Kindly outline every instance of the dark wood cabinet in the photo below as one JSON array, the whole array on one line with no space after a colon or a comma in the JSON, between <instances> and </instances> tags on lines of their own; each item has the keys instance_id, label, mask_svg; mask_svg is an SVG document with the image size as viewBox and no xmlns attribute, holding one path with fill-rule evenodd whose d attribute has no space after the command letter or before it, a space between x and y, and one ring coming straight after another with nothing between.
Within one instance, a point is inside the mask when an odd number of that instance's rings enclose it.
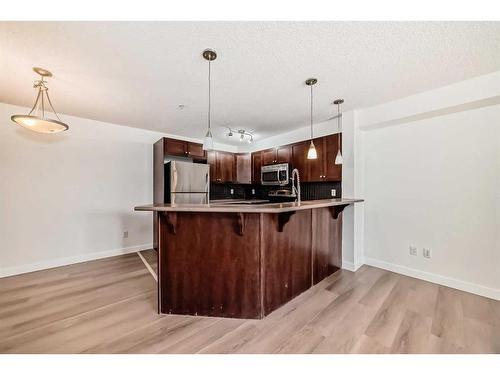
<instances>
[{"instance_id":1,"label":"dark wood cabinet","mask_svg":"<svg viewBox=\"0 0 500 375\"><path fill-rule=\"evenodd\" d=\"M290 163L292 156L292 149L291 145L284 145L286 146L281 146L274 148L268 149L261 151L262 155L262 165L267 165L281 163Z\"/></svg>"},{"instance_id":2,"label":"dark wood cabinet","mask_svg":"<svg viewBox=\"0 0 500 375\"><path fill-rule=\"evenodd\" d=\"M292 168L298 169L301 181L306 181L307 159L307 153L309 145L309 141L300 142L292 145Z\"/></svg>"},{"instance_id":3,"label":"dark wood cabinet","mask_svg":"<svg viewBox=\"0 0 500 375\"><path fill-rule=\"evenodd\" d=\"M187 142L185 141L167 138L164 138L164 150L165 154L177 156L187 156Z\"/></svg>"},{"instance_id":4,"label":"dark wood cabinet","mask_svg":"<svg viewBox=\"0 0 500 375\"><path fill-rule=\"evenodd\" d=\"M307 152L306 153L306 164L307 164L304 175L304 181L315 182L319 182L324 181L324 162L325 156L324 149L324 138L318 138L314 140L314 144L316 151L317 155L317 159L307 159ZM307 143L307 150L308 152L310 145L310 140Z\"/></svg>"},{"instance_id":5,"label":"dark wood cabinet","mask_svg":"<svg viewBox=\"0 0 500 375\"><path fill-rule=\"evenodd\" d=\"M207 162L209 165L210 182L218 182L217 179L218 177L216 171L216 151L208 151L207 154Z\"/></svg>"},{"instance_id":6,"label":"dark wood cabinet","mask_svg":"<svg viewBox=\"0 0 500 375\"><path fill-rule=\"evenodd\" d=\"M259 151L251 154L252 164L252 183L261 183L261 177L262 157L262 153Z\"/></svg>"},{"instance_id":7,"label":"dark wood cabinet","mask_svg":"<svg viewBox=\"0 0 500 375\"><path fill-rule=\"evenodd\" d=\"M207 157L206 153L207 152L203 150L203 145L198 143L188 142L187 145L188 156L192 157L193 158L200 158L202 159Z\"/></svg>"},{"instance_id":8,"label":"dark wood cabinet","mask_svg":"<svg viewBox=\"0 0 500 375\"><path fill-rule=\"evenodd\" d=\"M252 162L250 153L243 153L239 154L235 154L236 181L238 183L251 183L252 177Z\"/></svg>"},{"instance_id":9,"label":"dark wood cabinet","mask_svg":"<svg viewBox=\"0 0 500 375\"><path fill-rule=\"evenodd\" d=\"M276 163L290 163L292 159L292 147L291 145L287 145L285 146L281 146L276 149Z\"/></svg>"},{"instance_id":10,"label":"dark wood cabinet","mask_svg":"<svg viewBox=\"0 0 500 375\"><path fill-rule=\"evenodd\" d=\"M297 143L292 145L292 167L298 169L302 182L309 182L341 181L342 175L342 165L336 165L334 163L338 148L338 134L313 139L317 154L317 159L307 159L307 155L310 144L310 140Z\"/></svg>"},{"instance_id":11,"label":"dark wood cabinet","mask_svg":"<svg viewBox=\"0 0 500 375\"><path fill-rule=\"evenodd\" d=\"M203 145L198 143L191 142L174 139L168 138L164 138L164 151L165 155L190 157L194 159L206 159L207 157L206 151L203 150Z\"/></svg>"},{"instance_id":12,"label":"dark wood cabinet","mask_svg":"<svg viewBox=\"0 0 500 375\"><path fill-rule=\"evenodd\" d=\"M267 165L276 163L277 158L276 155L276 149L274 148L270 149L264 150L260 153L262 153L262 165Z\"/></svg>"},{"instance_id":13,"label":"dark wood cabinet","mask_svg":"<svg viewBox=\"0 0 500 375\"><path fill-rule=\"evenodd\" d=\"M337 154L339 146L339 136L340 138L340 146L341 144L341 134L334 134L325 137L325 145L324 172L324 181L342 181L342 165L335 165L335 158Z\"/></svg>"},{"instance_id":14,"label":"dark wood cabinet","mask_svg":"<svg viewBox=\"0 0 500 375\"><path fill-rule=\"evenodd\" d=\"M235 155L231 153L222 151L212 151L208 153L207 161L210 166L210 181L218 183L235 182L236 180L235 159Z\"/></svg>"},{"instance_id":15,"label":"dark wood cabinet","mask_svg":"<svg viewBox=\"0 0 500 375\"><path fill-rule=\"evenodd\" d=\"M312 210L312 259L313 283L314 285L341 268L342 264L342 215L335 218L332 214L332 208L327 207Z\"/></svg>"}]
</instances>

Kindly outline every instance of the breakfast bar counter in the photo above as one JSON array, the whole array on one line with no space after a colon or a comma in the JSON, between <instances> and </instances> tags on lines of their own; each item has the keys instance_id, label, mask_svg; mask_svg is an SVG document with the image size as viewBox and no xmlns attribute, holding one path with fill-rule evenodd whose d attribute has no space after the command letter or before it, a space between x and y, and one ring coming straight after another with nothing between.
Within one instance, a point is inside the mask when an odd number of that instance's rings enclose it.
<instances>
[{"instance_id":1,"label":"breakfast bar counter","mask_svg":"<svg viewBox=\"0 0 500 375\"><path fill-rule=\"evenodd\" d=\"M322 200L284 203L247 204L243 202L212 202L208 204L159 204L134 207L136 211L151 211L158 215L158 308L159 313L260 319L342 267L342 211L346 206L363 201L359 199L326 199Z\"/></svg>"}]
</instances>

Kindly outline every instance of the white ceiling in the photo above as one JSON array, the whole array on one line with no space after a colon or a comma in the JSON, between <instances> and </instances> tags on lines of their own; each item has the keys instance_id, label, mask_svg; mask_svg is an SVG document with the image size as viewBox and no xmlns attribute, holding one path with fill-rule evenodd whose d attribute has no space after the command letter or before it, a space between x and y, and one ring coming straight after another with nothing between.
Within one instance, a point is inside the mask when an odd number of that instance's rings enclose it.
<instances>
[{"instance_id":1,"label":"white ceiling","mask_svg":"<svg viewBox=\"0 0 500 375\"><path fill-rule=\"evenodd\" d=\"M51 69L55 77L49 80L50 93L56 110L65 114L196 138L202 138L206 130L207 106L207 62L201 58L201 51L209 46L217 50L219 56L212 66L214 135L223 142L232 143L223 135L225 125L255 132L257 140L305 126L309 120L309 91L303 82L312 75L320 80L315 87L315 122L325 120L337 112L332 100L342 96L345 100L344 110L370 106L495 71L500 69L500 22L0 22L0 102L31 107L34 98L32 65Z\"/></svg>"}]
</instances>

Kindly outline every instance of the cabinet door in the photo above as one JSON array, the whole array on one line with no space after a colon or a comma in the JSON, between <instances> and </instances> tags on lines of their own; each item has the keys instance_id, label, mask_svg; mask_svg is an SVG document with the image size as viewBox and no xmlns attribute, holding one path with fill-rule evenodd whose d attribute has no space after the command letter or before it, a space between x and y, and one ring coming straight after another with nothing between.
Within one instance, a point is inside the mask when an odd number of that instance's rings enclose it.
<instances>
[{"instance_id":1,"label":"cabinet door","mask_svg":"<svg viewBox=\"0 0 500 375\"><path fill-rule=\"evenodd\" d=\"M210 151L208 152L207 153L207 163L209 164L210 170L209 169L210 175L210 181L213 182L218 182L219 177L217 174L216 152L217 151Z\"/></svg>"},{"instance_id":2,"label":"cabinet door","mask_svg":"<svg viewBox=\"0 0 500 375\"><path fill-rule=\"evenodd\" d=\"M177 156L187 156L187 142L179 140L167 138L165 138L165 143L164 141L165 148L164 150L165 154Z\"/></svg>"},{"instance_id":3,"label":"cabinet door","mask_svg":"<svg viewBox=\"0 0 500 375\"><path fill-rule=\"evenodd\" d=\"M220 182L234 182L234 175L235 165L234 156L232 153L217 151L216 158L216 168L217 172L216 172Z\"/></svg>"},{"instance_id":4,"label":"cabinet door","mask_svg":"<svg viewBox=\"0 0 500 375\"><path fill-rule=\"evenodd\" d=\"M342 165L335 165L335 158L337 154L339 142L339 136L341 141L341 134L333 134L325 137L325 158L324 162L325 170L325 181L342 181Z\"/></svg>"},{"instance_id":5,"label":"cabinet door","mask_svg":"<svg viewBox=\"0 0 500 375\"><path fill-rule=\"evenodd\" d=\"M255 183L261 183L261 173L262 159L262 155L260 151L252 153L252 182Z\"/></svg>"},{"instance_id":6,"label":"cabinet door","mask_svg":"<svg viewBox=\"0 0 500 375\"><path fill-rule=\"evenodd\" d=\"M262 165L267 165L276 163L276 149L274 148L270 149L264 150L262 152Z\"/></svg>"},{"instance_id":7,"label":"cabinet door","mask_svg":"<svg viewBox=\"0 0 500 375\"><path fill-rule=\"evenodd\" d=\"M292 145L292 168L298 169L301 181L307 181L308 176L307 173L306 163L307 151L309 145L309 141L305 141Z\"/></svg>"},{"instance_id":8,"label":"cabinet door","mask_svg":"<svg viewBox=\"0 0 500 375\"><path fill-rule=\"evenodd\" d=\"M252 170L251 161L251 153L247 153L243 154L235 154L236 172L236 181L239 183L250 183L251 181Z\"/></svg>"},{"instance_id":9,"label":"cabinet door","mask_svg":"<svg viewBox=\"0 0 500 375\"><path fill-rule=\"evenodd\" d=\"M203 145L201 144L189 142L187 144L187 148L188 154L189 156L194 158L203 159L207 157L206 153L203 149Z\"/></svg>"},{"instance_id":10,"label":"cabinet door","mask_svg":"<svg viewBox=\"0 0 500 375\"><path fill-rule=\"evenodd\" d=\"M276 159L277 163L290 163L292 158L292 149L290 145L285 145L287 146L281 146L277 148L276 153Z\"/></svg>"},{"instance_id":11,"label":"cabinet door","mask_svg":"<svg viewBox=\"0 0 500 375\"><path fill-rule=\"evenodd\" d=\"M325 150L324 143L324 137L313 139L317 154L317 159L308 159L306 160L308 172L306 173L307 177L307 181L315 182L324 181L324 161L325 155L324 148ZM307 149L311 145L309 140Z\"/></svg>"}]
</instances>

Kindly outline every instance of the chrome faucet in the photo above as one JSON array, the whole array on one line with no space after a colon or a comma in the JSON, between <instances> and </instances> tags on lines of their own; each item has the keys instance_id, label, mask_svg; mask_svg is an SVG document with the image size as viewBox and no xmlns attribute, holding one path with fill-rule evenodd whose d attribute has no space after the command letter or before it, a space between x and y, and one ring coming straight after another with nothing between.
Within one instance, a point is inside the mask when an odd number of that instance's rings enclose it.
<instances>
[{"instance_id":1,"label":"chrome faucet","mask_svg":"<svg viewBox=\"0 0 500 375\"><path fill-rule=\"evenodd\" d=\"M295 194L297 198L296 200L300 205L301 200L300 178L298 169L294 168L296 169L293 169L291 178L292 184L292 194ZM295 185L295 175L297 178L297 188Z\"/></svg>"}]
</instances>

